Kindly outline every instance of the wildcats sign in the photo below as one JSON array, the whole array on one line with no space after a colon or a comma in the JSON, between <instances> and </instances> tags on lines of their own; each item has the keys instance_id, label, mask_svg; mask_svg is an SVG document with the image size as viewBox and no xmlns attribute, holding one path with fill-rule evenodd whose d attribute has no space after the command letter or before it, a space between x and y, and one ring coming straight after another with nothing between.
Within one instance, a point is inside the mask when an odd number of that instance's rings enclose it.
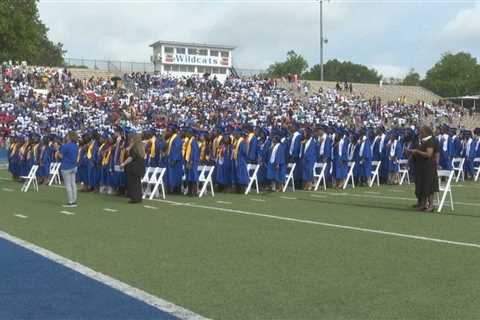
<instances>
[{"instance_id":1,"label":"wildcats sign","mask_svg":"<svg viewBox=\"0 0 480 320\"><path fill-rule=\"evenodd\" d=\"M166 54L163 58L163 63L168 64L191 65L217 66L228 67L229 63L229 58L223 58L203 56L196 55L176 54Z\"/></svg>"}]
</instances>

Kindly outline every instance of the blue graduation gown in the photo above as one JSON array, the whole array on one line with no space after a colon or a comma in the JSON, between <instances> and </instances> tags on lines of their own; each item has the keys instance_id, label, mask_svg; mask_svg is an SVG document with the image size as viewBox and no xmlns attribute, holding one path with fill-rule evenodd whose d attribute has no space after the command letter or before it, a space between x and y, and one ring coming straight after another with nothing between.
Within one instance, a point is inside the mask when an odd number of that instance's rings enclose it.
<instances>
[{"instance_id":1,"label":"blue graduation gown","mask_svg":"<svg viewBox=\"0 0 480 320\"><path fill-rule=\"evenodd\" d=\"M257 163L258 156L259 152L259 148L258 139L256 136L253 136L248 144L248 161L251 163Z\"/></svg>"},{"instance_id":2,"label":"blue graduation gown","mask_svg":"<svg viewBox=\"0 0 480 320\"><path fill-rule=\"evenodd\" d=\"M326 175L327 180L331 178L332 174L331 172L332 170L332 151L333 143L332 136L328 135L325 140L325 142L323 150L323 154L320 152L322 152L321 147L322 142L318 142L318 159L317 161L322 163L326 163L327 165L325 172L325 177Z\"/></svg>"},{"instance_id":3,"label":"blue graduation gown","mask_svg":"<svg viewBox=\"0 0 480 320\"><path fill-rule=\"evenodd\" d=\"M401 142L402 141L397 141L396 147L395 147L393 159L391 156L391 152L390 154L391 149L391 145L389 144L387 145L388 161L388 172L391 173L395 173L399 172L399 167L398 160L402 159L403 146Z\"/></svg>"},{"instance_id":4,"label":"blue graduation gown","mask_svg":"<svg viewBox=\"0 0 480 320\"><path fill-rule=\"evenodd\" d=\"M89 188L95 188L98 186L99 180L98 182L97 171L98 149L99 148L98 144L99 143L95 141L93 145L92 151L92 155L91 159L88 159L87 166L88 184ZM87 146L87 150L86 153L88 150L89 146Z\"/></svg>"},{"instance_id":5,"label":"blue graduation gown","mask_svg":"<svg viewBox=\"0 0 480 320\"><path fill-rule=\"evenodd\" d=\"M439 163L442 169L447 170L452 170L452 159L454 155L453 142L451 137L447 136L446 139L443 135L438 142L439 142L440 146L440 152ZM446 142L446 150L444 150L444 145Z\"/></svg>"},{"instance_id":6,"label":"blue graduation gown","mask_svg":"<svg viewBox=\"0 0 480 320\"><path fill-rule=\"evenodd\" d=\"M342 147L341 154L339 149L340 145L341 144L339 144L333 148L333 176L334 176L336 180L342 180L346 178L348 174L348 147L349 143L348 139L344 138L344 142Z\"/></svg>"},{"instance_id":7,"label":"blue graduation gown","mask_svg":"<svg viewBox=\"0 0 480 320\"><path fill-rule=\"evenodd\" d=\"M270 162L270 158L274 147L274 145L272 144L266 155L266 164L267 168L266 177L269 181L280 183L284 183L286 176L286 169L285 148L285 144L280 143L277 150L273 163Z\"/></svg>"},{"instance_id":8,"label":"blue graduation gown","mask_svg":"<svg viewBox=\"0 0 480 320\"><path fill-rule=\"evenodd\" d=\"M247 145L245 140L239 144L238 150L237 159L234 159L233 164L234 164L233 173L233 183L237 185L244 186L248 185L249 177L247 167Z\"/></svg>"},{"instance_id":9,"label":"blue graduation gown","mask_svg":"<svg viewBox=\"0 0 480 320\"><path fill-rule=\"evenodd\" d=\"M182 145L183 143L181 137L177 136L172 143L170 150L167 157L168 164L167 169L167 183L169 187L175 188L180 186L182 182L183 173L183 169Z\"/></svg>"},{"instance_id":10,"label":"blue graduation gown","mask_svg":"<svg viewBox=\"0 0 480 320\"><path fill-rule=\"evenodd\" d=\"M268 156L272 142L270 138L266 138L266 140L261 143L259 149L258 154L258 158L260 165L260 167L257 176L259 183L263 183L266 182L267 178L267 170Z\"/></svg>"},{"instance_id":11,"label":"blue graduation gown","mask_svg":"<svg viewBox=\"0 0 480 320\"><path fill-rule=\"evenodd\" d=\"M362 144L363 142L359 142L359 148L358 153L359 151L358 172L358 176L361 177L367 177L367 178L371 177L372 173L372 160L373 156L372 154L370 141L367 138L364 142L364 147L362 153L360 153Z\"/></svg>"},{"instance_id":12,"label":"blue graduation gown","mask_svg":"<svg viewBox=\"0 0 480 320\"><path fill-rule=\"evenodd\" d=\"M215 177L218 184L223 186L228 187L232 185L232 166L231 153L232 145L226 145L220 147L224 149L223 155L218 159L217 158Z\"/></svg>"},{"instance_id":13,"label":"blue graduation gown","mask_svg":"<svg viewBox=\"0 0 480 320\"><path fill-rule=\"evenodd\" d=\"M313 169L318 157L318 153L317 140L312 137L310 140L310 144L307 146L308 140L302 147L302 163L303 171L302 182L313 182Z\"/></svg>"},{"instance_id":14,"label":"blue graduation gown","mask_svg":"<svg viewBox=\"0 0 480 320\"><path fill-rule=\"evenodd\" d=\"M187 182L197 182L199 178L199 174L198 167L200 163L200 152L198 144L198 143L195 138L191 143L191 151L190 158L186 164L186 178Z\"/></svg>"}]
</instances>

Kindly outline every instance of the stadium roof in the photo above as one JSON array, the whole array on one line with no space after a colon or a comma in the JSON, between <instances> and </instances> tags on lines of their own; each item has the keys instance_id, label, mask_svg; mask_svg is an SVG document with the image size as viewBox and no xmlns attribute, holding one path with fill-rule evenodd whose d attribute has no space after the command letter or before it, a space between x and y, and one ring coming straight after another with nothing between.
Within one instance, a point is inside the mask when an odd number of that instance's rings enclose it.
<instances>
[{"instance_id":1,"label":"stadium roof","mask_svg":"<svg viewBox=\"0 0 480 320\"><path fill-rule=\"evenodd\" d=\"M150 47L154 47L162 44L176 46L189 46L205 48L215 48L222 49L233 50L236 48L235 46L223 45L208 44L202 43L204 44L198 43L192 43L173 41L168 41L160 40L150 45Z\"/></svg>"}]
</instances>

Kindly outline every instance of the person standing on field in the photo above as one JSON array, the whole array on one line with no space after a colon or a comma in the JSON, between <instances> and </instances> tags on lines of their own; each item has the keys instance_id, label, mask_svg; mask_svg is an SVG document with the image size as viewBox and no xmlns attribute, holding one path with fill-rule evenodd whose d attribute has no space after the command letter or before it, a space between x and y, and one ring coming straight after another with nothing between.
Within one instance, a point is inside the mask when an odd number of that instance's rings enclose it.
<instances>
[{"instance_id":1,"label":"person standing on field","mask_svg":"<svg viewBox=\"0 0 480 320\"><path fill-rule=\"evenodd\" d=\"M72 131L67 136L66 143L61 145L57 153L57 157L61 159L61 164L60 168L63 179L66 189L67 193L68 203L64 207L77 207L77 192L76 183L77 163L78 151L77 138L77 134Z\"/></svg>"}]
</instances>

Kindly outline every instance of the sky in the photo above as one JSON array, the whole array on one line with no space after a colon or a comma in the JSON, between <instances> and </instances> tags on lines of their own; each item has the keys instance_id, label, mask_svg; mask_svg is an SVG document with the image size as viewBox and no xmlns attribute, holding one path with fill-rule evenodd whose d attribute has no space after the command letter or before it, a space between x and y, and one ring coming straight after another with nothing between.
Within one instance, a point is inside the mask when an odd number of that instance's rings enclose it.
<instances>
[{"instance_id":1,"label":"sky","mask_svg":"<svg viewBox=\"0 0 480 320\"><path fill-rule=\"evenodd\" d=\"M69 58L101 59L145 62L149 61L152 49L148 46L158 40L165 40L233 45L237 47L233 53L234 64L237 68L252 69L264 69L274 62L284 60L288 51L292 50L303 55L311 66L320 62L319 35L319 0L130 0L40 0L39 7L40 17L49 29L49 38L56 42L62 42ZM412 67L423 76L440 58L443 53L465 51L480 59L480 1L456 0L331 0L324 2L324 36L329 40L325 46L324 59L346 60L373 67L386 77L402 78Z\"/></svg>"}]
</instances>

